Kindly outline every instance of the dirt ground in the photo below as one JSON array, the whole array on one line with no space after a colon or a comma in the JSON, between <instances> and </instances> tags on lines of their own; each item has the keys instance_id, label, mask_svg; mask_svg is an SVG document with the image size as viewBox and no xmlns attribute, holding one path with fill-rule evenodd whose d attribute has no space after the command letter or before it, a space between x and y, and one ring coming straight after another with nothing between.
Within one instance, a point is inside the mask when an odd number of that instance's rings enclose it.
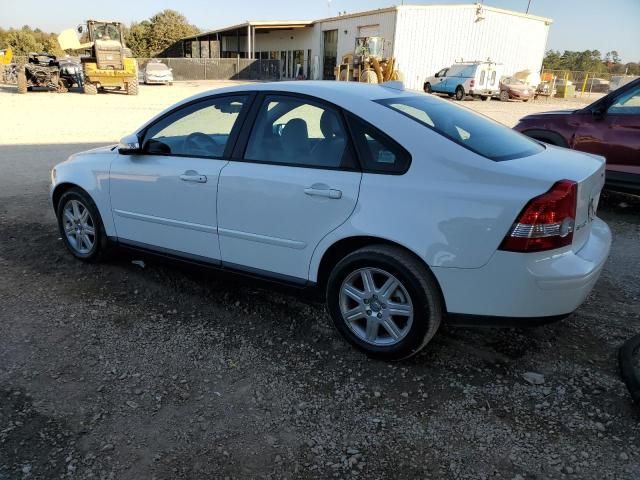
<instances>
[{"instance_id":1,"label":"dirt ground","mask_svg":"<svg viewBox=\"0 0 640 480\"><path fill-rule=\"evenodd\" d=\"M576 313L560 323L527 330L443 328L423 353L410 361L391 364L371 360L349 347L332 327L324 308L305 295L238 277L180 267L147 259L144 269L131 263L136 257L124 254L104 264L86 265L72 259L61 244L47 193L50 168L73 152L116 141L161 109L186 96L221 84L177 83L172 87L142 87L140 96L33 93L21 96L0 85L0 479L295 478L635 479L640 477L640 416L619 376L615 355L622 342L640 331L640 248L640 199L605 193L599 213L614 231L612 254L592 295ZM463 103L509 125L528 112L578 106L579 102L476 102Z\"/></svg>"}]
</instances>

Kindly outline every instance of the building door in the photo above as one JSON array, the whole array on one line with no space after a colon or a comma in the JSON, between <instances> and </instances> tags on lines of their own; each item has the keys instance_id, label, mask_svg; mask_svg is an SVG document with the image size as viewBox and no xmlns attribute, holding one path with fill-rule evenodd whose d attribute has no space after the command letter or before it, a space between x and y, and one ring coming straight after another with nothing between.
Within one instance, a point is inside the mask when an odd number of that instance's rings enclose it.
<instances>
[{"instance_id":1,"label":"building door","mask_svg":"<svg viewBox=\"0 0 640 480\"><path fill-rule=\"evenodd\" d=\"M335 80L335 75L334 70L337 64L337 55L338 29L334 30L323 31L323 80Z\"/></svg>"}]
</instances>

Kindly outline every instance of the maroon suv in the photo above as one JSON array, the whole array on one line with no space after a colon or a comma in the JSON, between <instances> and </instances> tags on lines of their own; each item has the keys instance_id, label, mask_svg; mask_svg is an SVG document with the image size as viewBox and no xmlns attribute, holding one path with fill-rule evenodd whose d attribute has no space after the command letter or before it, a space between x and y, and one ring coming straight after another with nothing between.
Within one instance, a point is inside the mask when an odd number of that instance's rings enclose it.
<instances>
[{"instance_id":1,"label":"maroon suv","mask_svg":"<svg viewBox=\"0 0 640 480\"><path fill-rule=\"evenodd\" d=\"M544 112L523 117L514 128L531 137L546 143L596 154L606 157L607 163L606 183L611 189L640 194L640 79L636 79L614 91L597 101L582 109Z\"/></svg>"}]
</instances>

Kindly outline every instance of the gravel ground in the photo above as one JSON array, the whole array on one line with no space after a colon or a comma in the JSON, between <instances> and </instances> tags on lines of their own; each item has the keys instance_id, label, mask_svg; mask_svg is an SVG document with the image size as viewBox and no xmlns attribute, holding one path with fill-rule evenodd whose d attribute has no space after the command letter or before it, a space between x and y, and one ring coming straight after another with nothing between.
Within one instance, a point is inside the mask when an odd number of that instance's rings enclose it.
<instances>
[{"instance_id":1,"label":"gravel ground","mask_svg":"<svg viewBox=\"0 0 640 480\"><path fill-rule=\"evenodd\" d=\"M526 330L442 328L428 348L411 361L391 364L370 360L349 347L333 329L324 308L305 295L233 276L170 265L147 259L144 269L131 263L136 257L121 255L101 265L86 265L72 259L60 242L47 195L48 169L70 153L98 143L113 141L165 106L208 85L189 84L167 88L143 88L138 99L113 94L94 97L37 93L19 96L0 88L0 295L0 480L68 478L130 479L149 478L373 478L640 479L640 416L617 372L616 347L640 330L639 279L640 199L605 193L599 212L615 232L611 257L592 295L575 314L558 324ZM566 107L564 102L524 104L493 102L464 102L510 125L526 111ZM27 128L30 120L46 110L52 121ZM114 118L131 101L125 116Z\"/></svg>"}]
</instances>

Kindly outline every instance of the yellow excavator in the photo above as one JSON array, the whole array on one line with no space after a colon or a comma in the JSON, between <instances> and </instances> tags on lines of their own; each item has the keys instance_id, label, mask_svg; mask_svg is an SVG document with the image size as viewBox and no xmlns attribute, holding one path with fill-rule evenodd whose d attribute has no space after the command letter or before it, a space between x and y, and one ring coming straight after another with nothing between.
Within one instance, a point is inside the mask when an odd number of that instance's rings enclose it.
<instances>
[{"instance_id":1,"label":"yellow excavator","mask_svg":"<svg viewBox=\"0 0 640 480\"><path fill-rule=\"evenodd\" d=\"M80 59L83 67L84 81L84 94L96 94L99 90L112 89L124 89L128 95L138 95L138 71L136 58L131 58L131 52L125 45L122 23L113 21L106 21L88 20L85 25L81 25L76 29L69 29L62 32L58 37L58 42L63 50L73 50L86 53ZM83 34L90 42L80 43L77 33Z\"/></svg>"},{"instance_id":2,"label":"yellow excavator","mask_svg":"<svg viewBox=\"0 0 640 480\"><path fill-rule=\"evenodd\" d=\"M13 53L11 48L9 46L9 48L1 50L0 51L0 65L8 65L10 64L13 57Z\"/></svg>"},{"instance_id":3,"label":"yellow excavator","mask_svg":"<svg viewBox=\"0 0 640 480\"><path fill-rule=\"evenodd\" d=\"M396 68L396 62L394 57L384 58L384 38L376 36L357 37L354 52L343 55L341 64L335 68L335 72L336 80L343 81L356 81L368 83L381 83L393 80L400 80L400 73Z\"/></svg>"},{"instance_id":4,"label":"yellow excavator","mask_svg":"<svg viewBox=\"0 0 640 480\"><path fill-rule=\"evenodd\" d=\"M10 47L6 49L0 49L0 81L4 83L15 83L15 66L10 66L13 58L13 52Z\"/></svg>"}]
</instances>

